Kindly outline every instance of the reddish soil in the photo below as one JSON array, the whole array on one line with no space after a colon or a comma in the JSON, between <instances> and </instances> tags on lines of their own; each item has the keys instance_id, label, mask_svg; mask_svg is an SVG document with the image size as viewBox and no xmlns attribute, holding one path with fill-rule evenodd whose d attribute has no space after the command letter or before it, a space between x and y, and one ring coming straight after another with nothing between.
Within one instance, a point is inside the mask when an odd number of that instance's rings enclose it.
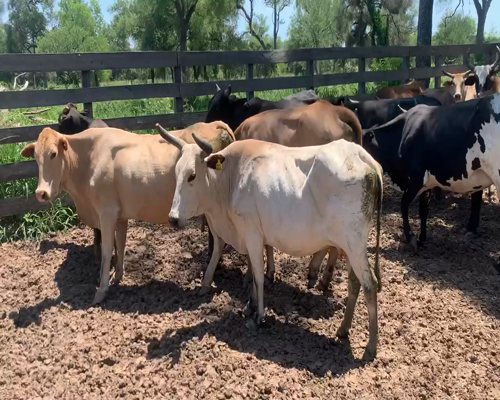
<instances>
[{"instance_id":1,"label":"reddish soil","mask_svg":"<svg viewBox=\"0 0 500 400\"><path fill-rule=\"evenodd\" d=\"M343 315L347 284L343 261L339 263L328 295L306 288L308 259L290 257L277 253L277 281L266 288L267 326L256 332L247 329L241 310L250 293L242 284L247 259L227 249L214 280L217 287L210 296L197 297L200 272L207 264L206 237L194 223L182 231L136 222L131 223L127 243L125 278L119 286L111 288L102 306L91 307L100 267L93 257L91 229L79 228L36 242L5 244L0 247L0 399L66 398L71 399L159 398L180 399L308 399L312 398L331 399L500 399L500 275L494 267L500 260L500 233L499 204L483 204L480 235L470 243L464 242L462 229L468 219L470 200L451 195L438 204L431 200L428 243L416 256L401 241L400 194L386 184L381 255L383 290L379 297L379 352L374 362L366 363L360 360L368 338L367 313L362 294L359 299L349 340L340 341L334 337ZM414 205L411 212L414 231L418 226L418 211Z\"/></svg>"}]
</instances>

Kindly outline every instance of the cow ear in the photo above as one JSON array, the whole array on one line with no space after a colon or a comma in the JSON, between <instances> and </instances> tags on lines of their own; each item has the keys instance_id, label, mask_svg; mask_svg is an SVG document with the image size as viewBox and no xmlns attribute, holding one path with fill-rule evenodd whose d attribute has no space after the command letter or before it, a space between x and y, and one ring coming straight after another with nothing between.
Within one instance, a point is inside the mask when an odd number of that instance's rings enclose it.
<instances>
[{"instance_id":1,"label":"cow ear","mask_svg":"<svg viewBox=\"0 0 500 400\"><path fill-rule=\"evenodd\" d=\"M469 86L473 86L475 83L475 75L470 75L472 76L467 77L465 81L465 85Z\"/></svg>"},{"instance_id":2,"label":"cow ear","mask_svg":"<svg viewBox=\"0 0 500 400\"><path fill-rule=\"evenodd\" d=\"M59 140L59 144L61 145L64 150L68 150L68 143L66 138L62 137Z\"/></svg>"},{"instance_id":3,"label":"cow ear","mask_svg":"<svg viewBox=\"0 0 500 400\"><path fill-rule=\"evenodd\" d=\"M231 85L229 84L227 89L224 92L225 97L229 97L231 95L232 91Z\"/></svg>"},{"instance_id":4,"label":"cow ear","mask_svg":"<svg viewBox=\"0 0 500 400\"><path fill-rule=\"evenodd\" d=\"M84 110L80 111L80 114L86 116L87 116L89 112L87 111L89 110Z\"/></svg>"},{"instance_id":5,"label":"cow ear","mask_svg":"<svg viewBox=\"0 0 500 400\"><path fill-rule=\"evenodd\" d=\"M21 156L27 158L34 158L35 143L31 143L26 146L25 147L21 152Z\"/></svg>"},{"instance_id":6,"label":"cow ear","mask_svg":"<svg viewBox=\"0 0 500 400\"><path fill-rule=\"evenodd\" d=\"M205 161L208 167L212 169L221 170L223 169L223 165L225 161L225 157L223 155L215 153L205 158Z\"/></svg>"}]
</instances>

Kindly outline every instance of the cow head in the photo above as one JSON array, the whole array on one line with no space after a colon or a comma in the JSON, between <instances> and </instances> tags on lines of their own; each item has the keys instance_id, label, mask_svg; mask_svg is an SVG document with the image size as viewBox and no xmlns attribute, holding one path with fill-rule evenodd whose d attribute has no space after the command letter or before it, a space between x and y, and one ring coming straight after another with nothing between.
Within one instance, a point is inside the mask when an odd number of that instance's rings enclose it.
<instances>
[{"instance_id":1,"label":"cow head","mask_svg":"<svg viewBox=\"0 0 500 400\"><path fill-rule=\"evenodd\" d=\"M454 85L454 91L453 95L456 102L464 101L466 97L467 91L467 86L470 86L474 84L475 80L474 76L468 76L475 71L471 69L465 72L453 74L443 70L443 74L444 74L452 79L452 83L450 86L452 89Z\"/></svg>"},{"instance_id":2,"label":"cow head","mask_svg":"<svg viewBox=\"0 0 500 400\"><path fill-rule=\"evenodd\" d=\"M83 131L89 128L89 127L92 122L87 116L87 111L79 112L76 105L72 103L68 103L64 108L58 119L58 131L61 133L70 135L71 134L75 134Z\"/></svg>"},{"instance_id":3,"label":"cow head","mask_svg":"<svg viewBox=\"0 0 500 400\"><path fill-rule=\"evenodd\" d=\"M231 85L228 85L228 88L222 91L218 85L216 86L217 91L210 101L208 106L208 110L205 122L212 122L220 120L225 122L227 119L230 112L230 103L233 98Z\"/></svg>"},{"instance_id":4,"label":"cow head","mask_svg":"<svg viewBox=\"0 0 500 400\"><path fill-rule=\"evenodd\" d=\"M39 169L38 185L36 192L36 197L39 202L46 202L51 200L59 194L65 171L68 160L68 143L66 138L57 132L49 128L44 128L38 138L37 142L29 144L22 150L21 155L28 158L35 158Z\"/></svg>"},{"instance_id":5,"label":"cow head","mask_svg":"<svg viewBox=\"0 0 500 400\"><path fill-rule=\"evenodd\" d=\"M221 129L218 137L210 142L194 133L192 134L195 144L190 144L179 138L171 134L157 124L157 129L162 137L169 143L180 149L181 155L175 167L176 187L171 210L169 216L169 221L172 226L183 227L188 219L204 213L203 200L208 191L209 180L214 178L209 175L212 173L219 173L225 160L224 156L213 152L222 150L222 143L229 143L233 141L232 136L227 130ZM223 135L228 137L222 138Z\"/></svg>"},{"instance_id":6,"label":"cow head","mask_svg":"<svg viewBox=\"0 0 500 400\"><path fill-rule=\"evenodd\" d=\"M496 46L497 51L496 56L496 61L492 64L477 66L473 67L468 56L469 52L467 52L466 59L466 64L469 69L474 71L474 82L476 90L477 96L479 98L484 96L484 92L490 91L495 85L495 75L498 71L500 66L500 48Z\"/></svg>"}]
</instances>

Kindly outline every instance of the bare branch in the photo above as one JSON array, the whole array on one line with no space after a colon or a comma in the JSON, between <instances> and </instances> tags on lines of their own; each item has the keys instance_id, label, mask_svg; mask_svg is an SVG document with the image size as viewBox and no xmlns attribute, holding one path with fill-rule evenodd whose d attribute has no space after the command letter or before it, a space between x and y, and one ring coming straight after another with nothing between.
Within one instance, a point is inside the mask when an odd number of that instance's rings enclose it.
<instances>
[{"instance_id":1,"label":"bare branch","mask_svg":"<svg viewBox=\"0 0 500 400\"><path fill-rule=\"evenodd\" d=\"M447 16L446 15L444 19L444 23L445 29L447 26L447 20L453 18L455 15L459 7L462 6L463 9L464 5L464 0L459 0L457 5L454 11L451 15ZM474 0L475 3L478 0Z\"/></svg>"},{"instance_id":2,"label":"bare branch","mask_svg":"<svg viewBox=\"0 0 500 400\"><path fill-rule=\"evenodd\" d=\"M237 9L242 11L247 22L249 27L248 32L249 33L256 39L257 39L260 44L264 50L268 50L266 45L262 39L255 31L253 28L253 18L254 0L250 0L250 15L241 4L237 4L236 7Z\"/></svg>"}]
</instances>

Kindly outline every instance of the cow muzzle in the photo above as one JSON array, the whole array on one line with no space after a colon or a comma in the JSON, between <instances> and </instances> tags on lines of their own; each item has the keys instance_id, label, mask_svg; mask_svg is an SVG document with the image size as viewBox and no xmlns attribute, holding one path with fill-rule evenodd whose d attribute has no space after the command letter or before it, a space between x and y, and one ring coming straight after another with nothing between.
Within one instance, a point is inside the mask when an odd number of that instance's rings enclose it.
<instances>
[{"instance_id":1,"label":"cow muzzle","mask_svg":"<svg viewBox=\"0 0 500 400\"><path fill-rule=\"evenodd\" d=\"M455 101L460 101L461 99L461 94L457 93L454 97L455 97Z\"/></svg>"},{"instance_id":2,"label":"cow muzzle","mask_svg":"<svg viewBox=\"0 0 500 400\"><path fill-rule=\"evenodd\" d=\"M46 202L50 200L50 198L49 193L45 190L41 189L37 189L39 190L36 190L36 197L39 202Z\"/></svg>"},{"instance_id":3,"label":"cow muzzle","mask_svg":"<svg viewBox=\"0 0 500 400\"><path fill-rule=\"evenodd\" d=\"M169 216L169 222L171 226L175 228L179 228L180 227L179 218L171 216Z\"/></svg>"}]
</instances>

